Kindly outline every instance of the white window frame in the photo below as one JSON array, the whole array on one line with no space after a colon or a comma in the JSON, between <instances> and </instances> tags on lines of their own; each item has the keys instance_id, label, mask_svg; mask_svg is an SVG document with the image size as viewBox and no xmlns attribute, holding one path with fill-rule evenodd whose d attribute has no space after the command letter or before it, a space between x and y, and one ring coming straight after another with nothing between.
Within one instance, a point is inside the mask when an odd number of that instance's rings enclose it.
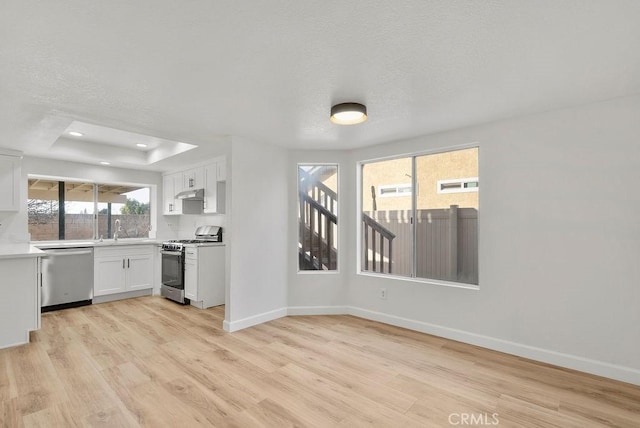
<instances>
[{"instance_id":1,"label":"white window frame","mask_svg":"<svg viewBox=\"0 0 640 428\"><path fill-rule=\"evenodd\" d=\"M95 240L99 239L98 232L98 186L102 184L128 186L136 186L149 188L150 218L150 228L148 238L120 238L124 241L129 240L133 241L147 239L155 239L157 235L157 211L159 204L157 188L157 184L129 182L124 182L105 180L96 181L91 179L86 179L74 177L35 174L28 174L28 179L40 179L53 180L67 182L83 182L89 184L93 184L94 210L94 222L93 229L94 235L91 240ZM36 241L43 243L49 241ZM73 243L73 240L68 241Z\"/></svg>"},{"instance_id":2,"label":"white window frame","mask_svg":"<svg viewBox=\"0 0 640 428\"><path fill-rule=\"evenodd\" d=\"M459 193L478 192L479 186L479 181L478 177L472 177L468 178L453 179L439 180L437 182L437 193L440 194L455 193ZM442 184L459 184L459 187L455 188L456 187L442 189ZM474 187L465 187L465 184L472 183L478 183L478 186Z\"/></svg>"},{"instance_id":3,"label":"white window frame","mask_svg":"<svg viewBox=\"0 0 640 428\"><path fill-rule=\"evenodd\" d=\"M336 233L335 242L337 245L337 266L335 270L300 270L298 259L299 231L295 234L295 248L296 252L295 259L296 271L298 275L333 275L341 273L342 261L341 251L342 243L340 242L341 236L341 228L342 222L338 221ZM298 162L296 165L296 196L295 213L293 218L297 219L299 203L299 197L298 193L299 189L299 168L302 166L335 166L337 178L336 182L338 201L336 216L338 220L340 220L341 212L340 191L341 187L341 167L339 162ZM295 230L299 230L297 224Z\"/></svg>"},{"instance_id":4,"label":"white window frame","mask_svg":"<svg viewBox=\"0 0 640 428\"><path fill-rule=\"evenodd\" d=\"M382 185L378 187L378 196L382 198L393 197L401 197L412 196L413 191L412 190L412 183L403 183L405 184ZM386 190L395 189L396 191L392 193L383 193L383 189ZM409 189L409 192L400 192L399 189Z\"/></svg>"},{"instance_id":5,"label":"white window frame","mask_svg":"<svg viewBox=\"0 0 640 428\"><path fill-rule=\"evenodd\" d=\"M427 278L402 276L393 274L384 274L362 270L362 222L361 218L362 214L362 169L363 165L381 161L393 160L432 154L444 153L461 150L481 147L479 143L475 142L467 144L431 150L389 155L380 157L367 159L356 162L355 168L356 176L356 203L357 207L355 216L356 226L356 255L355 274L361 276L385 279L388 280L398 280L407 282L449 287L478 291L480 290L481 276L481 269L479 265L478 280L478 285ZM478 167L480 168L481 159L479 155L478 162ZM480 228L480 216L478 220ZM416 256L414 248L414 257Z\"/></svg>"}]
</instances>

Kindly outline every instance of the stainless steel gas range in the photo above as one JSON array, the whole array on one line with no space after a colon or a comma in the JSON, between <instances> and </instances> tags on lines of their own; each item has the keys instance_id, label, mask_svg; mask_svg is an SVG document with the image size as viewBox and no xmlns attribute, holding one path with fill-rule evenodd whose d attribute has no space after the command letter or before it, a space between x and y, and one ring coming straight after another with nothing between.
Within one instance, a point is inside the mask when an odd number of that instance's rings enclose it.
<instances>
[{"instance_id":1,"label":"stainless steel gas range","mask_svg":"<svg viewBox=\"0 0 640 428\"><path fill-rule=\"evenodd\" d=\"M162 255L162 278L161 295L171 300L184 304L189 304L190 300L185 295L185 249L192 246L204 246L218 243L222 243L222 228L217 226L201 226L196 229L195 235L195 239L185 240L173 240L162 243L161 253Z\"/></svg>"}]
</instances>

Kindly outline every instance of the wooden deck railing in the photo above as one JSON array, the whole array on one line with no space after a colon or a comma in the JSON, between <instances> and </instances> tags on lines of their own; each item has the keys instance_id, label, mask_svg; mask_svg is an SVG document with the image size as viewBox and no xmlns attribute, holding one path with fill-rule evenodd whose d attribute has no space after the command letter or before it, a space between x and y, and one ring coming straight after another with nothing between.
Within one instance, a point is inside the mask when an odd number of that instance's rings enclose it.
<instances>
[{"instance_id":1,"label":"wooden deck railing","mask_svg":"<svg viewBox=\"0 0 640 428\"><path fill-rule=\"evenodd\" d=\"M299 192L300 210L300 252L307 262L311 264L318 270L333 270L337 264L337 256L334 248L335 242L335 231L337 223L337 216L315 199L304 192Z\"/></svg>"},{"instance_id":2,"label":"wooden deck railing","mask_svg":"<svg viewBox=\"0 0 640 428\"><path fill-rule=\"evenodd\" d=\"M384 267L385 249L384 240L386 239L388 244L387 269L387 273L392 273L393 241L396 235L365 213L362 213L362 219L363 225L362 230L364 242L363 249L363 267L365 271L384 273ZM371 246L369 246L369 238L371 234ZM369 252L370 247L372 251L370 256ZM379 241L379 247L376 246Z\"/></svg>"},{"instance_id":3,"label":"wooden deck railing","mask_svg":"<svg viewBox=\"0 0 640 428\"><path fill-rule=\"evenodd\" d=\"M317 179L302 170L298 171L307 187L300 190L304 191L315 201L334 214L337 214L337 193Z\"/></svg>"}]
</instances>

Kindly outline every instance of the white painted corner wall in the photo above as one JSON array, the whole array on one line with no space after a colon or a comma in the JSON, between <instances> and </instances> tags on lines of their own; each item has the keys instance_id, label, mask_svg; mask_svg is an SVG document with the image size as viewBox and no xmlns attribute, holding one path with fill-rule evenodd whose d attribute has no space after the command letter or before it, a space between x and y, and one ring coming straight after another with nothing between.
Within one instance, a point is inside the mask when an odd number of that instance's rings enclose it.
<instances>
[{"instance_id":1,"label":"white painted corner wall","mask_svg":"<svg viewBox=\"0 0 640 428\"><path fill-rule=\"evenodd\" d=\"M344 151L318 151L296 150L289 152L289 162L287 166L287 180L290 184L288 198L288 214L291 219L288 226L287 256L290 261L288 268L288 307L323 306L340 306L346 302L347 292L346 281L349 258L346 251L338 250L338 260L337 271L320 273L308 272L298 273L298 226L297 219L299 208L298 200L297 169L298 164L338 164L338 220L339 224L338 233L338 249L347 248L348 237L345 228L340 224L346 217L349 207L349 200L344 198L347 193L347 183L343 178L350 167L347 162L347 158Z\"/></svg>"},{"instance_id":2,"label":"white painted corner wall","mask_svg":"<svg viewBox=\"0 0 640 428\"><path fill-rule=\"evenodd\" d=\"M339 162L341 177L340 193L341 273L334 275L297 274L296 267L289 265L287 315L350 314L640 385L640 262L640 195L631 189L640 181L640 95L519 118L346 152L290 152L288 182L296 184L295 169L298 162ZM358 218L356 198L356 162L395 155L451 148L476 143L480 145L480 290L474 290L356 274L356 234ZM297 241L297 228L289 226L289 258L294 263L298 260L293 251ZM297 193L290 188L289 215L294 215ZM387 288L387 300L377 298L381 287Z\"/></svg>"},{"instance_id":3,"label":"white painted corner wall","mask_svg":"<svg viewBox=\"0 0 640 428\"><path fill-rule=\"evenodd\" d=\"M288 255L287 244L287 232L290 217L287 212L288 196L287 151L281 148L234 137L232 144L231 168L227 173L232 184L231 211L227 213L227 227L233 232L226 244L230 247L229 286L224 326L227 331L233 331L263 322L286 312Z\"/></svg>"}]
</instances>

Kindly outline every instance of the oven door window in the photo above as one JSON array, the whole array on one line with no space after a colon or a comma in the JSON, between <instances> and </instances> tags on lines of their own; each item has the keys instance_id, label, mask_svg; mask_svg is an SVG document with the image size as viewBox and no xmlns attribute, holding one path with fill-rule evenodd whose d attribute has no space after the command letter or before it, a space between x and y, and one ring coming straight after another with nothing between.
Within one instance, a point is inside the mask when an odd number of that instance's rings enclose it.
<instances>
[{"instance_id":1,"label":"oven door window","mask_svg":"<svg viewBox=\"0 0 640 428\"><path fill-rule=\"evenodd\" d=\"M172 254L162 253L162 283L165 285L180 289L183 289L184 272L181 254Z\"/></svg>"}]
</instances>

